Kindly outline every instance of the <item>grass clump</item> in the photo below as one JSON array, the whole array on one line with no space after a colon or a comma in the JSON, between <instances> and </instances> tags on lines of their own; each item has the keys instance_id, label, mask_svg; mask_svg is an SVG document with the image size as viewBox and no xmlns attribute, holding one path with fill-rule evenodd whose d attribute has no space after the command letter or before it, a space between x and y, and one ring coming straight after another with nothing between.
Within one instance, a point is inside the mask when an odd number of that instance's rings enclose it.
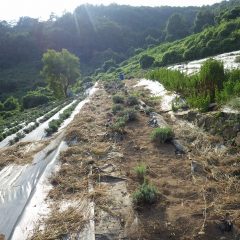
<instances>
[{"instance_id":1,"label":"grass clump","mask_svg":"<svg viewBox=\"0 0 240 240\"><path fill-rule=\"evenodd\" d=\"M157 128L152 132L151 136L151 140L157 143L165 143L171 141L174 135L174 134L171 128L167 127L162 127L164 128Z\"/></svg>"},{"instance_id":2,"label":"grass clump","mask_svg":"<svg viewBox=\"0 0 240 240\"><path fill-rule=\"evenodd\" d=\"M138 98L135 96L129 96L127 99L127 105L129 106L133 106L138 105L139 101L138 103Z\"/></svg>"},{"instance_id":3,"label":"grass clump","mask_svg":"<svg viewBox=\"0 0 240 240\"><path fill-rule=\"evenodd\" d=\"M124 112L124 116L126 121L129 122L137 120L137 112L136 111L132 109L129 109Z\"/></svg>"},{"instance_id":4,"label":"grass clump","mask_svg":"<svg viewBox=\"0 0 240 240\"><path fill-rule=\"evenodd\" d=\"M133 194L133 200L134 204L139 205L148 204L152 204L156 202L157 198L157 190L155 186L150 184L146 181L144 181L144 182Z\"/></svg>"},{"instance_id":5,"label":"grass clump","mask_svg":"<svg viewBox=\"0 0 240 240\"><path fill-rule=\"evenodd\" d=\"M120 112L124 110L122 109L124 109L122 105L118 104L114 104L116 105L113 105L112 109L112 113L115 115Z\"/></svg>"},{"instance_id":6,"label":"grass clump","mask_svg":"<svg viewBox=\"0 0 240 240\"><path fill-rule=\"evenodd\" d=\"M113 101L113 103L118 104L123 104L124 102L124 97L119 95L114 95L112 99Z\"/></svg>"},{"instance_id":7,"label":"grass clump","mask_svg":"<svg viewBox=\"0 0 240 240\"><path fill-rule=\"evenodd\" d=\"M137 166L134 168L134 170L139 180L142 180L140 181L144 180L145 176L147 172L147 169L145 164L141 164Z\"/></svg>"},{"instance_id":8,"label":"grass clump","mask_svg":"<svg viewBox=\"0 0 240 240\"><path fill-rule=\"evenodd\" d=\"M119 133L121 133L121 135L124 131L124 129L126 125L126 118L124 117L118 117L116 121L111 127L112 131Z\"/></svg>"}]
</instances>

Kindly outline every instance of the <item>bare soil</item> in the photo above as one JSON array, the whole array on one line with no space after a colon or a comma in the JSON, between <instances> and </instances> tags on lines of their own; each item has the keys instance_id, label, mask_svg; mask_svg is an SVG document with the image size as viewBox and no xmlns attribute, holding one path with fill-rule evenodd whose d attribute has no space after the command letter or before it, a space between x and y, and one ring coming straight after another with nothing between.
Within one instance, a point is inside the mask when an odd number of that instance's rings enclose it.
<instances>
[{"instance_id":1,"label":"bare soil","mask_svg":"<svg viewBox=\"0 0 240 240\"><path fill-rule=\"evenodd\" d=\"M66 137L69 147L61 156L61 167L57 174L50 179L54 189L49 193L49 198L52 203L52 212L58 213L64 218L60 209L55 208L63 202L78 202L95 200L95 233L96 239L186 239L206 240L211 239L239 239L240 215L240 195L239 191L240 159L238 155L230 155L225 151L216 150L222 140L216 136L212 136L195 127L171 118L168 113L162 114L167 122L174 130L176 138L185 144L189 151L185 154L176 154L175 147L170 143L155 145L150 138L153 128L148 125L149 116L139 110L137 120L127 124L121 137L112 134L110 126L116 119L110 112L113 105L111 91L107 93L100 84L100 90L95 93L90 102L86 104L67 129ZM158 193L157 201L151 205L142 205L137 207L133 204L132 195L141 184L136 175L134 168L143 162L147 167L146 180L157 187ZM79 230L84 228L89 220L89 214L82 214L78 225L73 219L73 225L67 229L63 227L66 222L58 220L54 225L49 223L57 216L52 214L49 218L44 220L45 229L51 229L53 233L60 228L61 235L77 234ZM126 81L127 89L118 91L123 95L134 93L141 99L154 107L157 112L161 113L159 98L156 102L150 96L149 92L139 89L134 89L135 81ZM59 239L60 235L50 238L43 231L33 236L32 239ZM193 172L191 168L192 161L197 162L201 170ZM94 192L89 192L89 178L93 182ZM76 206L73 218L74 220L80 211ZM231 229L226 228L225 222L233 224ZM75 206L71 206L72 211Z\"/></svg>"}]
</instances>

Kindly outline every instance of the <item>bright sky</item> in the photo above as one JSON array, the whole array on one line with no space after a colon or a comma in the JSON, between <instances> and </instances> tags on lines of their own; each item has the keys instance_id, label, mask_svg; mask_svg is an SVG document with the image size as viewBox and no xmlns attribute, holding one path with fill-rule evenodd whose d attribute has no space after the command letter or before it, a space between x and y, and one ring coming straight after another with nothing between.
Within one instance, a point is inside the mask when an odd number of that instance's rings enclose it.
<instances>
[{"instance_id":1,"label":"bright sky","mask_svg":"<svg viewBox=\"0 0 240 240\"><path fill-rule=\"evenodd\" d=\"M0 9L0 20L5 20L9 21L12 20L16 20L22 16L26 16L43 19L48 19L51 12L53 12L58 15L60 15L65 11L72 11L78 6L82 4L87 3L97 5L101 4L108 5L114 2L118 4L123 4L127 5L140 6L142 5L147 6L160 6L164 5L175 6L193 6L210 5L217 2L221 2L221 0L87 0L27 0L1 0Z\"/></svg>"}]
</instances>

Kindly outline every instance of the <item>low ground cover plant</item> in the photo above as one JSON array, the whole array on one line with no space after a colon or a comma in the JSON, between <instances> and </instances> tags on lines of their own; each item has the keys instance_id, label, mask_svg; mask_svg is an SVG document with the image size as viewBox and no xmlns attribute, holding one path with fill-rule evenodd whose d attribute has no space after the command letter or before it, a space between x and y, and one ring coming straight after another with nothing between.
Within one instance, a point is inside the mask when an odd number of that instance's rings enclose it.
<instances>
[{"instance_id":1,"label":"low ground cover plant","mask_svg":"<svg viewBox=\"0 0 240 240\"><path fill-rule=\"evenodd\" d=\"M170 142L172 139L174 135L174 134L171 128L167 127L162 127L154 129L151 135L151 140L156 143L163 143Z\"/></svg>"}]
</instances>

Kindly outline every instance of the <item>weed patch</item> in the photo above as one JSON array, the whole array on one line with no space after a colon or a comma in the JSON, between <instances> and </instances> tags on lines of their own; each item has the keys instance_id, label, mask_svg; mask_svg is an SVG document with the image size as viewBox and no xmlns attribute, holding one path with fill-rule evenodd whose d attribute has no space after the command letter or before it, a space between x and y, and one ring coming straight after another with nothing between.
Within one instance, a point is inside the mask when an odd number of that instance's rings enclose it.
<instances>
[{"instance_id":1,"label":"weed patch","mask_svg":"<svg viewBox=\"0 0 240 240\"><path fill-rule=\"evenodd\" d=\"M145 204L152 204L156 202L157 198L157 190L155 186L150 184L145 181L133 194L133 201L136 206L142 205Z\"/></svg>"},{"instance_id":2,"label":"weed patch","mask_svg":"<svg viewBox=\"0 0 240 240\"><path fill-rule=\"evenodd\" d=\"M151 136L151 140L157 143L165 143L171 141L174 135L174 134L171 128L165 127L163 128L157 128L152 132Z\"/></svg>"}]
</instances>

